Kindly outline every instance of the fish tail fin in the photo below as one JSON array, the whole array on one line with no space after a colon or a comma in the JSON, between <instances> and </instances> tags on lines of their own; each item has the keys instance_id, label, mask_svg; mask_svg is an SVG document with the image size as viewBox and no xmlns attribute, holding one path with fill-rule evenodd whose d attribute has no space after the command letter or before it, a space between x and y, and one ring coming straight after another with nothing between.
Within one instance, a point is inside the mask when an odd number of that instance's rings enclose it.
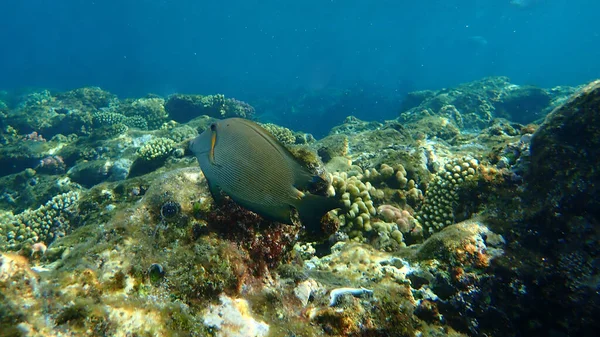
<instances>
[{"instance_id":1,"label":"fish tail fin","mask_svg":"<svg viewBox=\"0 0 600 337\"><path fill-rule=\"evenodd\" d=\"M296 207L302 224L308 231L315 233L322 233L323 231L321 227L321 220L326 213L334 209L343 207L343 203L335 198L306 193Z\"/></svg>"}]
</instances>

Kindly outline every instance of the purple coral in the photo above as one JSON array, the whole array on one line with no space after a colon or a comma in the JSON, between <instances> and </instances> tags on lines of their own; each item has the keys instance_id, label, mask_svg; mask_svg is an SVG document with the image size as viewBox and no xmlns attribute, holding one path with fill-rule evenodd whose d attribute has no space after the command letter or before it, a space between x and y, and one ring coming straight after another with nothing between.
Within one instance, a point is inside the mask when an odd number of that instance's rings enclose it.
<instances>
[{"instance_id":1,"label":"purple coral","mask_svg":"<svg viewBox=\"0 0 600 337\"><path fill-rule=\"evenodd\" d=\"M422 230L422 228L417 221L408 210L402 209L389 205L382 205L378 207L378 214L382 217L385 222L396 223L400 232L405 233L411 233L416 234Z\"/></svg>"},{"instance_id":2,"label":"purple coral","mask_svg":"<svg viewBox=\"0 0 600 337\"><path fill-rule=\"evenodd\" d=\"M57 155L49 155L40 160L39 165L35 168L38 172L50 174L59 174L64 173L66 169L66 165L62 157Z\"/></svg>"}]
</instances>

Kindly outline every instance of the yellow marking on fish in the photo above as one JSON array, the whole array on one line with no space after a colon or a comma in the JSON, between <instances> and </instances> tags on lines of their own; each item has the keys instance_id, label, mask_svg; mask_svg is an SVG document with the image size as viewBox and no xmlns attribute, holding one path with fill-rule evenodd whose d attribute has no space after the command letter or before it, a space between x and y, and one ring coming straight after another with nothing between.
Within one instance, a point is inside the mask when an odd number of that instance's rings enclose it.
<instances>
[{"instance_id":1,"label":"yellow marking on fish","mask_svg":"<svg viewBox=\"0 0 600 337\"><path fill-rule=\"evenodd\" d=\"M213 127L211 141L211 146L209 156L209 160L211 164L215 165L215 163L214 152L216 143L217 135L216 131Z\"/></svg>"},{"instance_id":2,"label":"yellow marking on fish","mask_svg":"<svg viewBox=\"0 0 600 337\"><path fill-rule=\"evenodd\" d=\"M304 192L298 190L296 194L296 198L300 200L301 199L305 197L305 193L302 193Z\"/></svg>"}]
</instances>

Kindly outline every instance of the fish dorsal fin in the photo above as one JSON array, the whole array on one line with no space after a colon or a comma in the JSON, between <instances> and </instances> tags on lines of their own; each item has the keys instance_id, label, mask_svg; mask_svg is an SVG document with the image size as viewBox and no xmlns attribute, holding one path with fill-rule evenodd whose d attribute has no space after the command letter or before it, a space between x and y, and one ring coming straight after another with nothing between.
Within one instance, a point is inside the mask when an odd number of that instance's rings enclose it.
<instances>
[{"instance_id":1,"label":"fish dorsal fin","mask_svg":"<svg viewBox=\"0 0 600 337\"><path fill-rule=\"evenodd\" d=\"M291 152L278 140L267 130L263 127L253 122L240 118L239 121L254 131L258 135L264 139L271 147L281 154L285 156L293 156Z\"/></svg>"},{"instance_id":2,"label":"fish dorsal fin","mask_svg":"<svg viewBox=\"0 0 600 337\"><path fill-rule=\"evenodd\" d=\"M297 159L295 155L284 145L267 130L263 127L253 122L244 119L240 119L241 122L249 127L269 143L274 149L285 157L297 164L301 167L300 172L296 172L300 176L308 180L312 180L313 175L309 171L301 161Z\"/></svg>"},{"instance_id":3,"label":"fish dorsal fin","mask_svg":"<svg viewBox=\"0 0 600 337\"><path fill-rule=\"evenodd\" d=\"M292 163L291 167L293 171L294 181L294 186L299 189L306 189L316 179L314 174L309 171L301 161L297 159L295 155L284 145L267 130L263 127L251 121L239 118L239 121L254 131L258 135L264 139L271 147Z\"/></svg>"}]
</instances>

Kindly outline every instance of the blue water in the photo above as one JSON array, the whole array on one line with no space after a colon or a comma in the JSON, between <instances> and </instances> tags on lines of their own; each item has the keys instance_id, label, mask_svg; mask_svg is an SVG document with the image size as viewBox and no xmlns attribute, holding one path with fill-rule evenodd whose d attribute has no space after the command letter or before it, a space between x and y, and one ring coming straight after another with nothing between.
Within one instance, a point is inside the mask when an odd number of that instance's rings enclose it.
<instances>
[{"instance_id":1,"label":"blue water","mask_svg":"<svg viewBox=\"0 0 600 337\"><path fill-rule=\"evenodd\" d=\"M600 2L592 0L434 0L430 1L370 0L305 0L301 1L249 0L202 1L186 0L152 1L148 0L23 0L0 2L0 89L45 88L65 90L88 85L98 86L124 97L153 93L167 95L175 92L208 94L220 93L252 102L274 96L352 87L365 89L368 102L356 114L375 119L395 117L397 113L390 104L377 105L387 100L398 102L407 91L429 88L436 89L493 75L509 76L514 83L549 87L557 85L576 85L600 76L600 30L595 22L600 12ZM286 124L279 111L261 111L268 117Z\"/></svg>"}]
</instances>

